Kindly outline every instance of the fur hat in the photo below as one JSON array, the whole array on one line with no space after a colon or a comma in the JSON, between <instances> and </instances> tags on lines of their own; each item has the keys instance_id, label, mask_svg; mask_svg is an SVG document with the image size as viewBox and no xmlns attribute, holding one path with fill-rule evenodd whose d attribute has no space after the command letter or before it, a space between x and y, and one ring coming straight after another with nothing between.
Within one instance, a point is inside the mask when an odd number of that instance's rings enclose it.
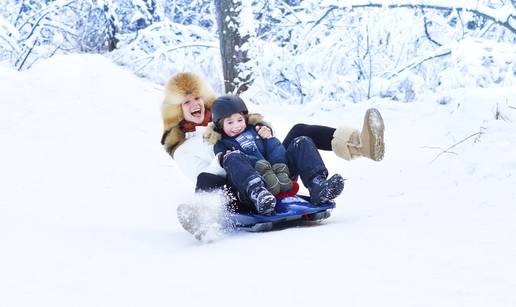
<instances>
[{"instance_id":1,"label":"fur hat","mask_svg":"<svg viewBox=\"0 0 516 307\"><path fill-rule=\"evenodd\" d=\"M216 96L211 87L198 75L188 72L183 72L175 75L168 81L165 87L165 97L161 107L161 112L163 121L164 129L162 136L161 143L171 156L175 150L184 140L185 136L179 127L179 124L184 118L181 105L189 95L199 96L203 98L206 110L210 110Z\"/></svg>"},{"instance_id":2,"label":"fur hat","mask_svg":"<svg viewBox=\"0 0 516 307\"><path fill-rule=\"evenodd\" d=\"M172 77L167 83L165 89L165 103L171 105L178 105L182 104L185 100L187 96L191 95L195 96L199 96L206 100L209 96L215 96L211 87L199 76L193 73L189 72L182 72L184 73L179 73Z\"/></svg>"}]
</instances>

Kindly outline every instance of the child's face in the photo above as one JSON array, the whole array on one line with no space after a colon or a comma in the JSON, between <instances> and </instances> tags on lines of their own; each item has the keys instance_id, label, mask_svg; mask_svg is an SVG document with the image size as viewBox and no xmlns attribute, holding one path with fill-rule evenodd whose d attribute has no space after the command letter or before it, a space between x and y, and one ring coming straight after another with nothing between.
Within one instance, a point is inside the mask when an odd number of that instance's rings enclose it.
<instances>
[{"instance_id":1,"label":"child's face","mask_svg":"<svg viewBox=\"0 0 516 307\"><path fill-rule=\"evenodd\" d=\"M197 96L189 95L181 106L183 113L184 119L191 122L198 124L202 123L204 119L205 111L204 102L202 97Z\"/></svg>"},{"instance_id":2,"label":"child's face","mask_svg":"<svg viewBox=\"0 0 516 307\"><path fill-rule=\"evenodd\" d=\"M246 126L245 118L242 114L238 113L235 113L230 116L223 119L223 124L222 122L223 129L226 135L230 136L228 137L233 137L238 135L245 130Z\"/></svg>"}]
</instances>

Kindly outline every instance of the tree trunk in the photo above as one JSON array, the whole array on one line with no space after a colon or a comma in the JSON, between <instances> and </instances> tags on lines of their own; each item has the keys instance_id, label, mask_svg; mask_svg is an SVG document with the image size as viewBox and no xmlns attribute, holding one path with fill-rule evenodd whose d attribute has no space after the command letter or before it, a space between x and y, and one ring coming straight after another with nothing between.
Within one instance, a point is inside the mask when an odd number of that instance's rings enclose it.
<instances>
[{"instance_id":1,"label":"tree trunk","mask_svg":"<svg viewBox=\"0 0 516 307\"><path fill-rule=\"evenodd\" d=\"M238 94L247 90L248 86L251 81L251 75L244 72L242 64L246 63L249 59L246 50L242 50L241 46L248 41L249 35L242 37L240 33L240 18L239 14L241 10L242 0L215 0L218 30L225 88L226 93L234 93Z\"/></svg>"}]
</instances>

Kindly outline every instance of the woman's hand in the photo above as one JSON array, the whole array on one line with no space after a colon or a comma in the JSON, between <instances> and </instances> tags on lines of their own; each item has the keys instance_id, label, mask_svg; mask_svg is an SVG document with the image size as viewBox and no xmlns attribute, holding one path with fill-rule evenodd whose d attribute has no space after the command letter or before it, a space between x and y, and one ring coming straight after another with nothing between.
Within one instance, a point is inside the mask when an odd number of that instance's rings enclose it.
<instances>
[{"instance_id":1,"label":"woman's hand","mask_svg":"<svg viewBox=\"0 0 516 307\"><path fill-rule=\"evenodd\" d=\"M268 139L272 137L272 132L270 128L269 127L260 125L255 127L257 132L260 137L264 139Z\"/></svg>"}]
</instances>

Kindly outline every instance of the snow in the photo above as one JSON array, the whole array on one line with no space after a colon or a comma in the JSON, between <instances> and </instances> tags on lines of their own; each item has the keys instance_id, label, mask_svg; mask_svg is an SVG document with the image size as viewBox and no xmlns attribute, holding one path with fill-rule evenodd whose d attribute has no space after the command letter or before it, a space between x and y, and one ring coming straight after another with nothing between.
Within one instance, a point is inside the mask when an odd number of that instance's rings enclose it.
<instances>
[{"instance_id":1,"label":"snow","mask_svg":"<svg viewBox=\"0 0 516 307\"><path fill-rule=\"evenodd\" d=\"M321 108L322 101L301 105L249 105L250 109L263 113L281 140L292 125L299 122L360 127L365 109L377 107L386 121L386 155L381 163L359 158L349 163L328 152L321 153L331 173L337 172L347 178L344 193L339 197L331 218L318 226L294 228L266 233L235 233L226 235L210 244L200 243L182 229L176 218L176 206L193 196L193 185L179 171L175 163L160 146L161 126L159 107L162 97L162 87L140 79L101 56L89 55L56 56L22 72L0 69L0 188L0 294L2 306L261 306L265 305L286 306L516 306L516 223L516 161L514 157L516 146L516 87L512 84L490 88L472 87L417 95L417 101L407 103L375 98L363 103Z\"/></svg>"}]
</instances>

